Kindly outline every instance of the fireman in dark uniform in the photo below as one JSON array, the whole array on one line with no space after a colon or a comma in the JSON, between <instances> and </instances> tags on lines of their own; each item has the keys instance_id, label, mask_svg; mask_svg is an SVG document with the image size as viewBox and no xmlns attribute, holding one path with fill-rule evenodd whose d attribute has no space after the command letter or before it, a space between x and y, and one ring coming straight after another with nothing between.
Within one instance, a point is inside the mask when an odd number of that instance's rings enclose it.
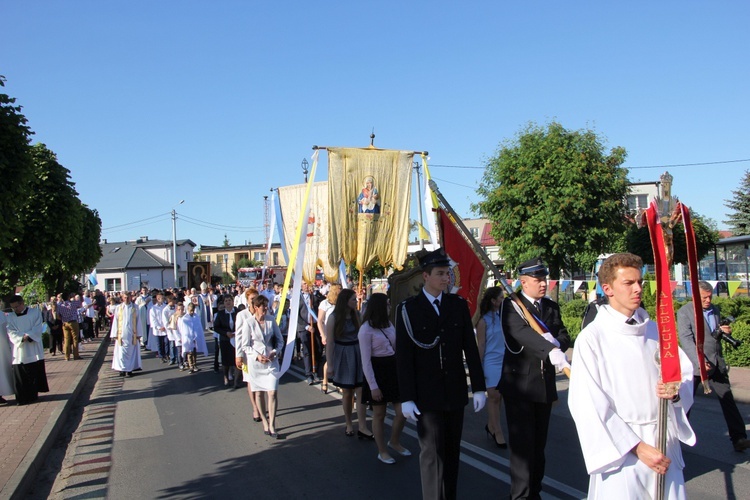
<instances>
[{"instance_id":1,"label":"fireman in dark uniform","mask_svg":"<svg viewBox=\"0 0 750 500\"><path fill-rule=\"evenodd\" d=\"M442 248L424 255L420 260L424 281L423 291L398 305L396 317L396 351L400 394L403 414L408 418L416 419L420 446L420 467L423 499L455 499L464 411L468 401L468 390L464 365L464 354L469 370L475 411L481 410L486 400L484 377L467 302L460 296L443 292L449 282L450 261Z\"/></svg>"},{"instance_id":2,"label":"fireman in dark uniform","mask_svg":"<svg viewBox=\"0 0 750 500\"><path fill-rule=\"evenodd\" d=\"M525 306L542 324L548 332L543 337L529 325L518 307L507 297L504 302L501 313L506 345L502 374L498 388L505 400L510 450L511 499L539 499L545 466L545 449L552 405L558 398L555 384L556 370L549 358L552 351L558 346L562 352L556 350L555 355L562 355L568 348L570 343L567 331L561 320L560 308L557 303L546 297L548 271L544 262L539 257L522 263L517 269L523 290L518 295Z\"/></svg>"}]
</instances>

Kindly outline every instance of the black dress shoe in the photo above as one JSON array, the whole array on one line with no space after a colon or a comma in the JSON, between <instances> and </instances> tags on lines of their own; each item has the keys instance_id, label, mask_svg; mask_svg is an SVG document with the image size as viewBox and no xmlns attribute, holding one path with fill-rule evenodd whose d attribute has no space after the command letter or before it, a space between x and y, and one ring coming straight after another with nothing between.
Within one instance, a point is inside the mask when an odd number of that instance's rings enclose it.
<instances>
[{"instance_id":1,"label":"black dress shoe","mask_svg":"<svg viewBox=\"0 0 750 500\"><path fill-rule=\"evenodd\" d=\"M749 440L745 438L741 438L733 442L733 444L734 450L738 452L742 452L747 449L750 448L750 440Z\"/></svg>"},{"instance_id":2,"label":"black dress shoe","mask_svg":"<svg viewBox=\"0 0 750 500\"><path fill-rule=\"evenodd\" d=\"M357 433L358 439L363 440L374 440L374 434L366 434L358 430Z\"/></svg>"}]
</instances>

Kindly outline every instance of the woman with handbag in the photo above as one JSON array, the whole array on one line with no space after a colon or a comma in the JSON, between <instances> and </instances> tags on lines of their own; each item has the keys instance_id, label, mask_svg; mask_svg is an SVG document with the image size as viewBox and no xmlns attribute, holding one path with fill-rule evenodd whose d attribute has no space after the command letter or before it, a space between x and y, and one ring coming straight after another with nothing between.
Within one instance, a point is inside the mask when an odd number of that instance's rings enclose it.
<instances>
[{"instance_id":1,"label":"woman with handbag","mask_svg":"<svg viewBox=\"0 0 750 500\"><path fill-rule=\"evenodd\" d=\"M406 421L401 411L401 404L399 394L395 352L396 336L395 328L389 319L389 304L387 296L381 293L373 293L369 300L358 335L365 381L362 400L366 404L371 404L373 409L372 430L379 451L377 459L386 464L393 464L396 460L388 453L388 448L403 456L410 456L411 452L400 444L400 437ZM387 403L392 403L395 411L390 440L386 443L384 435L384 425Z\"/></svg>"}]
</instances>

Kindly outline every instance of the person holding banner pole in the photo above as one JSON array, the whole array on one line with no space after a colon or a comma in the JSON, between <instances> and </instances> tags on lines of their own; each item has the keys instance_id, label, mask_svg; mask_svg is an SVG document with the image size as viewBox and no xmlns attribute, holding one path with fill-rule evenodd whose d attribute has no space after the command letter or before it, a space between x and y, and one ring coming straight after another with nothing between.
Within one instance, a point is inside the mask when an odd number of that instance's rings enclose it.
<instances>
[{"instance_id":1,"label":"person holding banner pole","mask_svg":"<svg viewBox=\"0 0 750 500\"><path fill-rule=\"evenodd\" d=\"M641 275L642 261L637 255L624 253L611 255L599 269L599 279L602 289L609 299L609 304L601 306L594 320L577 336L572 365L568 399L569 408L576 425L587 470L590 476L588 499L636 498L652 498L659 475L664 477L664 499L682 499L686 496L683 473L684 464L680 444L694 445L696 438L686 416L692 404L692 366L685 352L678 348L682 379L676 395L672 393L668 384L662 383L660 369L656 362L659 350L659 332L656 324L640 306L643 283ZM666 454L657 449L657 420L660 400L668 400Z\"/></svg>"},{"instance_id":2,"label":"person holding banner pole","mask_svg":"<svg viewBox=\"0 0 750 500\"><path fill-rule=\"evenodd\" d=\"M558 399L555 380L557 371L562 371L569 365L564 354L570 344L568 333L562 321L559 304L546 297L548 268L541 258L536 257L521 264L517 269L521 285L521 292L518 297L521 303L543 328L544 334L538 333L528 321L520 306L507 297L502 306L502 326L506 342L502 371L498 389L505 400L506 415L510 452L511 499L539 498L545 469L545 454L552 404Z\"/></svg>"},{"instance_id":3,"label":"person holding banner pole","mask_svg":"<svg viewBox=\"0 0 750 500\"><path fill-rule=\"evenodd\" d=\"M312 299L309 286L304 280L301 284L301 292L300 303L298 309L297 336L300 341L306 379L309 386L319 382L319 378L315 362L317 350L313 326L312 309Z\"/></svg>"}]
</instances>

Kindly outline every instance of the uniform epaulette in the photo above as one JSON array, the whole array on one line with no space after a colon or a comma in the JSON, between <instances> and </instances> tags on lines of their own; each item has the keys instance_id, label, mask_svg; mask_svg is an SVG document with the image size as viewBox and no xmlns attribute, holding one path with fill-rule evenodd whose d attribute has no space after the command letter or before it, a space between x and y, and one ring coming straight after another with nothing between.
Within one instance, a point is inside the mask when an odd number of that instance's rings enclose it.
<instances>
[{"instance_id":1,"label":"uniform epaulette","mask_svg":"<svg viewBox=\"0 0 750 500\"><path fill-rule=\"evenodd\" d=\"M414 295L407 298L400 303L399 306L403 306L407 304L406 303L414 301L418 296L419 295Z\"/></svg>"}]
</instances>

